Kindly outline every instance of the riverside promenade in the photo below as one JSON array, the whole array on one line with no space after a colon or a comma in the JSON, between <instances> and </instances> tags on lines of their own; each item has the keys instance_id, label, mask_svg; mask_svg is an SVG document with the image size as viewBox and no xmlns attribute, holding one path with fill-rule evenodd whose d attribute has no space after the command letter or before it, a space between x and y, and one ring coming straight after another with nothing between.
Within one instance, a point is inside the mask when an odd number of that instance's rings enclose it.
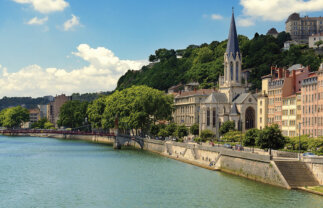
<instances>
[{"instance_id":1,"label":"riverside promenade","mask_svg":"<svg viewBox=\"0 0 323 208\"><path fill-rule=\"evenodd\" d=\"M164 156L187 163L212 170L221 171L264 183L289 189L302 189L308 186L316 186L323 185L323 161L321 157L317 158L304 158L302 162L295 158L285 157L281 154L275 153L281 157L272 157L268 154L263 154L233 150L221 147L200 145L195 143L182 143L171 141L163 141L151 139L142 139L143 146L139 145L135 140L129 140L125 143L136 148L141 148L148 151L157 153ZM0 134L11 136L30 136L47 137L60 139L77 140L81 140L98 143L109 144L114 144L116 138L115 134L92 133L73 132L65 131L23 130L2 130Z\"/></svg>"}]
</instances>

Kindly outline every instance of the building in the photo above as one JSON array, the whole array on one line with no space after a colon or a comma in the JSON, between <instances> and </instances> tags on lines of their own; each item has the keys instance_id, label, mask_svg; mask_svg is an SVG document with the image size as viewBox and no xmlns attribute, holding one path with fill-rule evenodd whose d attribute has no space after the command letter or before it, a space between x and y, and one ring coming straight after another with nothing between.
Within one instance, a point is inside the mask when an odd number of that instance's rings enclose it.
<instances>
[{"instance_id":1,"label":"building","mask_svg":"<svg viewBox=\"0 0 323 208\"><path fill-rule=\"evenodd\" d=\"M38 119L39 121L41 117L41 113L39 108L35 108L33 109L29 109L29 120L31 124L32 124L38 121Z\"/></svg>"},{"instance_id":2,"label":"building","mask_svg":"<svg viewBox=\"0 0 323 208\"><path fill-rule=\"evenodd\" d=\"M212 130L218 136L219 129L222 123L229 120L234 121L237 129L245 130L256 127L257 105L256 95L249 93L247 84L242 82L242 55L240 51L235 22L234 15L232 12L232 16L226 51L224 55L224 76L219 77L219 92L212 92L205 100L201 102L200 113L200 131L206 129Z\"/></svg>"},{"instance_id":3,"label":"building","mask_svg":"<svg viewBox=\"0 0 323 208\"><path fill-rule=\"evenodd\" d=\"M271 76L267 76L269 75L262 77L262 91L258 94L257 101L257 116L257 128L261 130L267 126L268 120L268 84L271 79Z\"/></svg>"},{"instance_id":4,"label":"building","mask_svg":"<svg viewBox=\"0 0 323 208\"><path fill-rule=\"evenodd\" d=\"M292 40L294 40L298 42L299 43L305 43L307 44L311 35L323 32L323 17L310 17L306 16L304 17L300 17L299 13L292 13L288 18L285 23L285 29L287 33L290 33Z\"/></svg>"},{"instance_id":5,"label":"building","mask_svg":"<svg viewBox=\"0 0 323 208\"><path fill-rule=\"evenodd\" d=\"M40 110L40 118L42 119L43 118L47 118L47 112L48 110L47 109L48 105L38 105L38 109Z\"/></svg>"},{"instance_id":6,"label":"building","mask_svg":"<svg viewBox=\"0 0 323 208\"><path fill-rule=\"evenodd\" d=\"M285 41L284 44L283 50L289 50L292 45L298 45L298 44L295 40L291 40L289 41Z\"/></svg>"},{"instance_id":7,"label":"building","mask_svg":"<svg viewBox=\"0 0 323 208\"><path fill-rule=\"evenodd\" d=\"M273 36L273 37L277 38L278 37L278 33L276 29L277 28L271 28L271 30L270 28L266 34L267 35Z\"/></svg>"},{"instance_id":8,"label":"building","mask_svg":"<svg viewBox=\"0 0 323 208\"><path fill-rule=\"evenodd\" d=\"M301 90L301 84L302 80L308 77L309 73L309 68L302 66L298 64L292 66L288 69L275 67L271 67L271 74L263 77L263 91L266 91L268 88L268 106L267 125L278 124L282 130L282 118L283 114L282 110L283 104L283 99L295 95L295 93Z\"/></svg>"},{"instance_id":9,"label":"building","mask_svg":"<svg viewBox=\"0 0 323 208\"><path fill-rule=\"evenodd\" d=\"M323 32L320 33L314 34L313 33L310 37L309 35L309 48L318 48L318 47L315 43L319 41L323 41ZM323 47L323 42L320 46L319 44L319 47Z\"/></svg>"},{"instance_id":10,"label":"building","mask_svg":"<svg viewBox=\"0 0 323 208\"><path fill-rule=\"evenodd\" d=\"M297 107L296 98L296 94L293 94L293 95L283 98L282 111L282 133L284 136L288 136L292 137L297 135L296 132L297 130L296 125L297 127L296 119L297 113L296 115Z\"/></svg>"},{"instance_id":11,"label":"building","mask_svg":"<svg viewBox=\"0 0 323 208\"><path fill-rule=\"evenodd\" d=\"M59 115L60 109L64 103L70 100L70 97L66 96L64 95L66 94L62 94L62 95L57 96L53 99L55 100L51 102L47 105L47 119L56 126L57 126L57 122L59 118Z\"/></svg>"},{"instance_id":12,"label":"building","mask_svg":"<svg viewBox=\"0 0 323 208\"><path fill-rule=\"evenodd\" d=\"M309 74L311 75L302 81L302 112L301 119L302 117L301 129L301 133L315 137L319 136L323 136L323 114L322 110L323 106L323 65L322 63L319 69L316 73Z\"/></svg>"},{"instance_id":13,"label":"building","mask_svg":"<svg viewBox=\"0 0 323 208\"><path fill-rule=\"evenodd\" d=\"M189 127L196 123L199 123L199 119L200 103L205 100L207 96L214 92L214 89L200 89L202 90L184 91L179 91L179 93L175 96L174 100L174 104L175 110L173 114L174 122L180 125L184 125L188 127Z\"/></svg>"}]
</instances>

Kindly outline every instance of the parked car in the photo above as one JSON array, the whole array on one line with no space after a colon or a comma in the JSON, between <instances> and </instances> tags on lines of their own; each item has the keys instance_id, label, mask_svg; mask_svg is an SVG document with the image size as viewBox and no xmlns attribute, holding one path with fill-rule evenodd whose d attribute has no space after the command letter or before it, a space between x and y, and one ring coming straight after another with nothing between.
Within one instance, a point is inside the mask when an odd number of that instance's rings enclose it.
<instances>
[{"instance_id":1,"label":"parked car","mask_svg":"<svg viewBox=\"0 0 323 208\"><path fill-rule=\"evenodd\" d=\"M223 147L225 148L232 149L232 146L229 144L224 144Z\"/></svg>"},{"instance_id":2,"label":"parked car","mask_svg":"<svg viewBox=\"0 0 323 208\"><path fill-rule=\"evenodd\" d=\"M239 151L243 151L244 149L242 145L236 145L235 144L234 149Z\"/></svg>"},{"instance_id":3,"label":"parked car","mask_svg":"<svg viewBox=\"0 0 323 208\"><path fill-rule=\"evenodd\" d=\"M316 154L309 152L305 152L307 153L303 153L303 156L309 157L313 157L318 155L314 155Z\"/></svg>"}]
</instances>

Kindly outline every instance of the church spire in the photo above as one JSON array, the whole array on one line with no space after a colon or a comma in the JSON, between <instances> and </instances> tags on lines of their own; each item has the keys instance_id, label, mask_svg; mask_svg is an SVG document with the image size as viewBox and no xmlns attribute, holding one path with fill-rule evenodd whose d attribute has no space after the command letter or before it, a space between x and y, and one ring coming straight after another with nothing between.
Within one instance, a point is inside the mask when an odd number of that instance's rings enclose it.
<instances>
[{"instance_id":1,"label":"church spire","mask_svg":"<svg viewBox=\"0 0 323 208\"><path fill-rule=\"evenodd\" d=\"M234 15L233 7L232 10L232 17L230 27L228 38L228 40L226 52L229 57L231 52L233 56L235 59L236 57L236 53L238 52L240 57L240 52L238 39L237 34Z\"/></svg>"}]
</instances>

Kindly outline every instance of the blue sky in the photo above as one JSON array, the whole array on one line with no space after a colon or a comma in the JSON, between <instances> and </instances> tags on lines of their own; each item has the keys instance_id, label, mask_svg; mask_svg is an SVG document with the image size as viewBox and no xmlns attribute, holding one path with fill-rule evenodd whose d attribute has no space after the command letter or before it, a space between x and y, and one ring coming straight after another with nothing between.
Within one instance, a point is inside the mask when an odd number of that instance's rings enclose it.
<instances>
[{"instance_id":1,"label":"blue sky","mask_svg":"<svg viewBox=\"0 0 323 208\"><path fill-rule=\"evenodd\" d=\"M9 84L12 88L7 87L7 92L1 92L0 96L38 96L63 92L68 94L74 91L85 92L113 90L117 80L128 68L139 69L141 65L146 63L148 56L159 48L172 48L177 49L184 48L191 44L199 44L216 40L220 41L227 38L232 6L234 7L238 28L238 33L252 38L255 32L266 33L271 27L275 27L280 31L284 30L284 22L287 16L293 11L312 16L319 16L323 14L323 0L300 1L296 0L262 0L163 0L157 1L145 0L15 0L0 0L0 74L0 86ZM84 87L85 77L78 83L72 83L68 85L69 80L63 80L63 74L70 76L81 74L86 74L93 79L100 75L111 77L98 82L94 80L89 82L101 86L95 87ZM49 68L52 74L47 84L40 81L40 74L47 77ZM17 88L21 80L15 77L25 80L31 79L33 83L28 83L23 87ZM38 79L32 78L33 73L38 74ZM288 6L286 2L295 4L295 7ZM58 83L57 86L50 86L48 83ZM262 2L260 7L258 2Z\"/></svg>"}]
</instances>

